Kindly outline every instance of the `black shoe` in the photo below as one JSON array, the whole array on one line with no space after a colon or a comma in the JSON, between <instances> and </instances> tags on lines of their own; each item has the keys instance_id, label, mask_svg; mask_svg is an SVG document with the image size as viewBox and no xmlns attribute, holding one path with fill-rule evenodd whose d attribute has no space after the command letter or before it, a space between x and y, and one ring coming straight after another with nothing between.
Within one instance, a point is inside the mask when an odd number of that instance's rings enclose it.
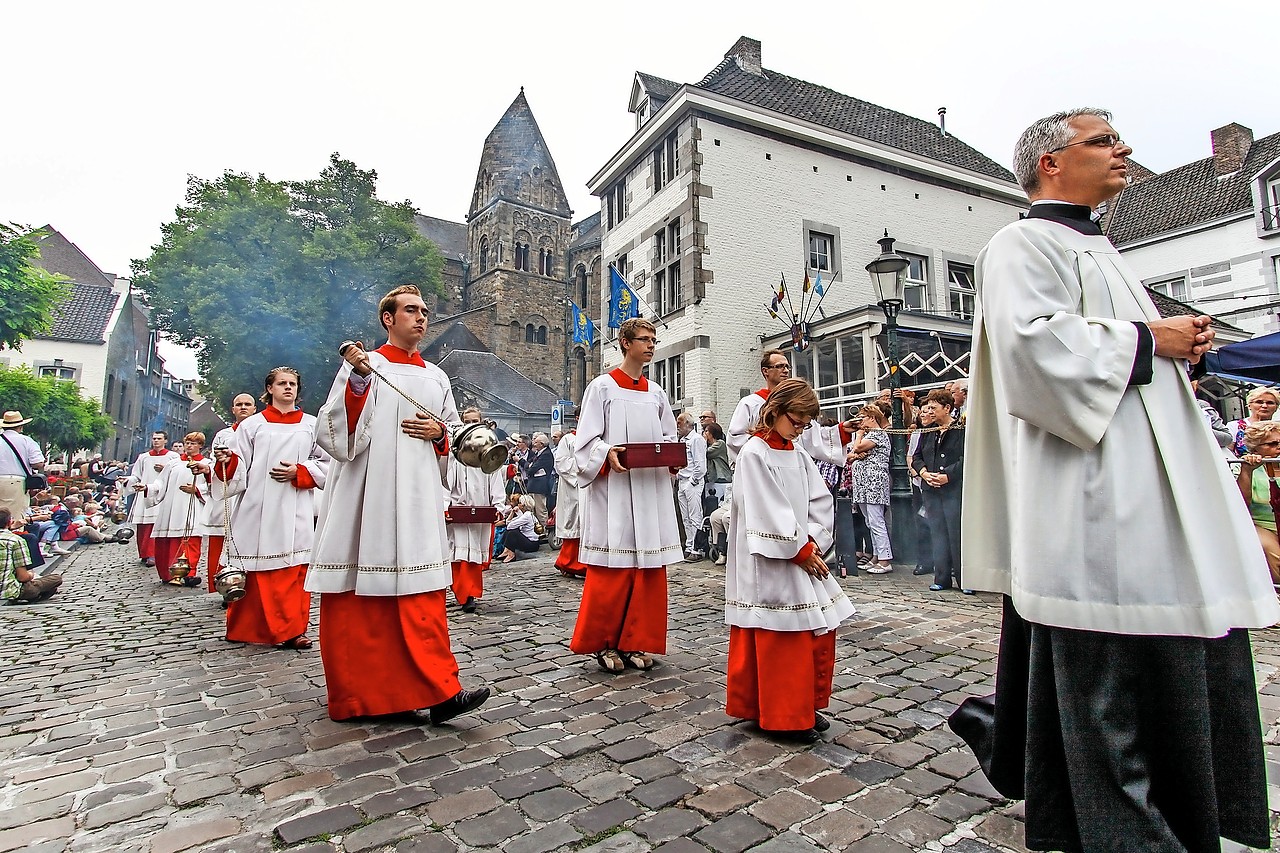
<instances>
[{"instance_id":1,"label":"black shoe","mask_svg":"<svg viewBox=\"0 0 1280 853\"><path fill-rule=\"evenodd\" d=\"M201 576L190 576L183 579L185 585L192 588L200 586L202 581Z\"/></svg>"},{"instance_id":2,"label":"black shoe","mask_svg":"<svg viewBox=\"0 0 1280 853\"><path fill-rule=\"evenodd\" d=\"M826 716L819 712L815 711L815 723L812 730L821 733L830 729L831 725L830 721Z\"/></svg>"},{"instance_id":3,"label":"black shoe","mask_svg":"<svg viewBox=\"0 0 1280 853\"><path fill-rule=\"evenodd\" d=\"M475 597L468 597L461 608L463 612L470 613L474 613L477 606Z\"/></svg>"},{"instance_id":4,"label":"black shoe","mask_svg":"<svg viewBox=\"0 0 1280 853\"><path fill-rule=\"evenodd\" d=\"M813 728L798 730L763 730L766 734L775 739L789 742L805 744L811 744L819 741L819 734L817 730Z\"/></svg>"},{"instance_id":5,"label":"black shoe","mask_svg":"<svg viewBox=\"0 0 1280 853\"><path fill-rule=\"evenodd\" d=\"M449 699L430 708L430 723L437 726L459 715L472 711L484 703L490 696L490 690L486 687L481 687L469 690L464 689Z\"/></svg>"},{"instance_id":6,"label":"black shoe","mask_svg":"<svg viewBox=\"0 0 1280 853\"><path fill-rule=\"evenodd\" d=\"M933 569L920 566L918 566L913 569L913 575L919 576L933 573Z\"/></svg>"}]
</instances>

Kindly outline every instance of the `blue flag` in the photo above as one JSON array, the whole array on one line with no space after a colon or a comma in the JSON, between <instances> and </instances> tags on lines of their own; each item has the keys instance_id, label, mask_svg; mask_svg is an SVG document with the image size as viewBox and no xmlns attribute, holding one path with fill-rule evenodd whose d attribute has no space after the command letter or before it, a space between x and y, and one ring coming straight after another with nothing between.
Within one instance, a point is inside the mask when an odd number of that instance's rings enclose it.
<instances>
[{"instance_id":1,"label":"blue flag","mask_svg":"<svg viewBox=\"0 0 1280 853\"><path fill-rule=\"evenodd\" d=\"M572 338L573 342L585 344L590 348L594 346L595 328L591 319L576 304L571 301L573 324L573 333Z\"/></svg>"},{"instance_id":2,"label":"blue flag","mask_svg":"<svg viewBox=\"0 0 1280 853\"><path fill-rule=\"evenodd\" d=\"M618 328L626 320L640 315L638 298L615 268L610 266L610 282L611 290L608 325L611 328Z\"/></svg>"}]
</instances>

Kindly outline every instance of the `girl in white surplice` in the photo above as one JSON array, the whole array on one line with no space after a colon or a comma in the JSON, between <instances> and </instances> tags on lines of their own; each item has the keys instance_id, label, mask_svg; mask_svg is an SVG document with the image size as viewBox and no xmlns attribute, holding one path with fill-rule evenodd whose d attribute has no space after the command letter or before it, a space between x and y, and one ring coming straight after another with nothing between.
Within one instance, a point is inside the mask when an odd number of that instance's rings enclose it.
<instances>
[{"instance_id":1,"label":"girl in white surplice","mask_svg":"<svg viewBox=\"0 0 1280 853\"><path fill-rule=\"evenodd\" d=\"M829 704L834 666L836 627L854 613L854 608L820 556L832 543L833 499L810 456L794 443L819 413L819 401L811 387L802 380L786 380L770 393L756 428L737 457L732 502L726 578L726 621L730 626L726 712L731 716L754 720L760 728L791 740L813 742L831 723L818 712Z\"/></svg>"}]
</instances>

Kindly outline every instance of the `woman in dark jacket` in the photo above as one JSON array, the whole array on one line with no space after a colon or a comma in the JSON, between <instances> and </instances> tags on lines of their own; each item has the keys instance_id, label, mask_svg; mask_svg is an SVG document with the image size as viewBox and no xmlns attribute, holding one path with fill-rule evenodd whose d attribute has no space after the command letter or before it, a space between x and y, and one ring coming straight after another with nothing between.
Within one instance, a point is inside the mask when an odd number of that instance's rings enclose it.
<instances>
[{"instance_id":1,"label":"woman in dark jacket","mask_svg":"<svg viewBox=\"0 0 1280 853\"><path fill-rule=\"evenodd\" d=\"M955 427L951 416L954 400L950 392L936 388L927 395L924 405L931 413L937 430L923 433L916 457L922 485L922 496L933 543L934 569L934 582L929 588L933 591L951 589L954 582L964 594L972 595L973 591L964 587L960 564L961 488L964 448L964 430Z\"/></svg>"}]
</instances>

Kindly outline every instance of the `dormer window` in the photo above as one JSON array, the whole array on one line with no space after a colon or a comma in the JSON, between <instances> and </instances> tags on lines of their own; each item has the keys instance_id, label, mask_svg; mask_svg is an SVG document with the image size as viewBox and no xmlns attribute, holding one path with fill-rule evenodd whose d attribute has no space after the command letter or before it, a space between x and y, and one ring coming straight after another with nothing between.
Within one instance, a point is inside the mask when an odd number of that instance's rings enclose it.
<instances>
[{"instance_id":1,"label":"dormer window","mask_svg":"<svg viewBox=\"0 0 1280 853\"><path fill-rule=\"evenodd\" d=\"M1262 218L1264 231L1280 231L1280 176L1274 176L1266 182L1263 200Z\"/></svg>"},{"instance_id":2,"label":"dormer window","mask_svg":"<svg viewBox=\"0 0 1280 853\"><path fill-rule=\"evenodd\" d=\"M638 130L649 118L651 114L650 101L646 98L639 105L636 111L637 122L636 126Z\"/></svg>"}]
</instances>

